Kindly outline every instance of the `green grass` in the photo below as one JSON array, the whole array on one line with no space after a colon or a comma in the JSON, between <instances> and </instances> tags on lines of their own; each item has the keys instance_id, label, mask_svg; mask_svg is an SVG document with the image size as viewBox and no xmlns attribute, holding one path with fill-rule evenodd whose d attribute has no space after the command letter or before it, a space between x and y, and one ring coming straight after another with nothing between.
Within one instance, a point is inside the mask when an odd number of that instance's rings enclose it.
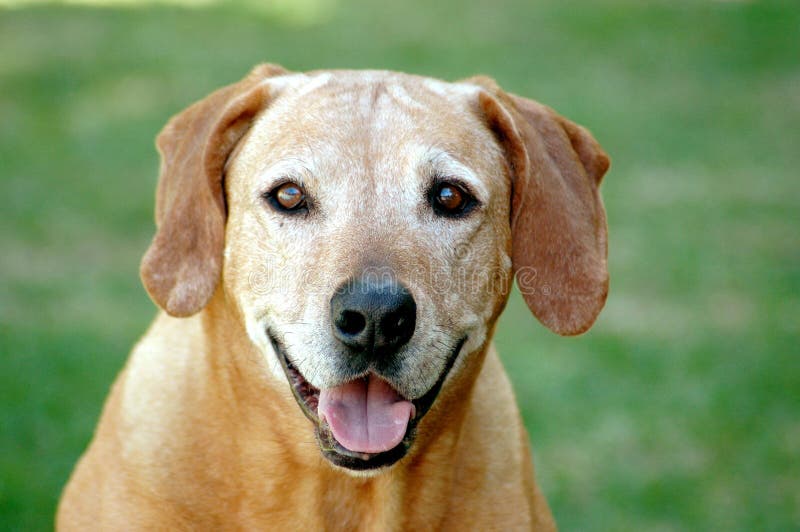
<instances>
[{"instance_id":1,"label":"green grass","mask_svg":"<svg viewBox=\"0 0 800 532\"><path fill-rule=\"evenodd\" d=\"M246 7L113 9L44 6L0 11L0 355L0 528L27 530L49 529L58 493L90 436L111 380L155 312L138 281L137 264L151 236L153 193L158 165L152 139L168 116L217 87L241 77L253 64L267 59L297 70L331 67L390 68L454 79L482 72L493 76L507 89L540 99L592 130L614 159L603 190L609 217L612 288L607 307L590 334L574 339L557 338L535 322L517 296L512 299L496 338L514 382L534 446L539 478L563 530L787 530L800 528L800 114L800 7L796 3L683 1L618 2L522 1L367 2L330 0L316 17L253 10Z\"/></svg>"}]
</instances>

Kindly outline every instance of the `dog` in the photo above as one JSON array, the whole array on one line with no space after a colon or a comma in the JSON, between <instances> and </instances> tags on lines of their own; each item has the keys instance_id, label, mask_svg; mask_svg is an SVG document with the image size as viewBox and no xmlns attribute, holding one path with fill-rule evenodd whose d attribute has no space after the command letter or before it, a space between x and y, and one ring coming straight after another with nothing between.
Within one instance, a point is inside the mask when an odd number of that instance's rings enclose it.
<instances>
[{"instance_id":1,"label":"dog","mask_svg":"<svg viewBox=\"0 0 800 532\"><path fill-rule=\"evenodd\" d=\"M161 310L114 383L93 439L65 487L56 517L59 530L554 530L554 520L535 480L528 440L508 379L491 341L495 324L508 299L514 276L530 310L546 327L564 336L588 330L605 303L608 287L606 217L598 189L610 159L589 132L541 104L503 91L491 78L476 77L453 83L386 71L322 71L295 74L266 63L174 116L156 138L161 161L155 208L157 231L141 263L142 284Z\"/></svg>"}]
</instances>

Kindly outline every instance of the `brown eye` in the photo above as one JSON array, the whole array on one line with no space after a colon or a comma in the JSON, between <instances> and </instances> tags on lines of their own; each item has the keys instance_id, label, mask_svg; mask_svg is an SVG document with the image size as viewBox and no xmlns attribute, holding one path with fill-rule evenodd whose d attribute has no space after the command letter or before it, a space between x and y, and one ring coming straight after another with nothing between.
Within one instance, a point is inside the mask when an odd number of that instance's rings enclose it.
<instances>
[{"instance_id":1,"label":"brown eye","mask_svg":"<svg viewBox=\"0 0 800 532\"><path fill-rule=\"evenodd\" d=\"M456 217L467 214L472 208L476 204L476 200L460 186L453 183L445 182L441 182L434 186L432 190L431 198L434 210L438 214L443 216Z\"/></svg>"},{"instance_id":2,"label":"brown eye","mask_svg":"<svg viewBox=\"0 0 800 532\"><path fill-rule=\"evenodd\" d=\"M306 197L302 188L297 184L293 182L287 182L279 185L266 195L271 204L278 210L288 212L300 211L306 208Z\"/></svg>"},{"instance_id":3,"label":"brown eye","mask_svg":"<svg viewBox=\"0 0 800 532\"><path fill-rule=\"evenodd\" d=\"M453 186L447 185L443 185L439 190L436 197L437 202L445 209L449 211L455 211L460 209L464 202L463 195L459 189Z\"/></svg>"}]
</instances>

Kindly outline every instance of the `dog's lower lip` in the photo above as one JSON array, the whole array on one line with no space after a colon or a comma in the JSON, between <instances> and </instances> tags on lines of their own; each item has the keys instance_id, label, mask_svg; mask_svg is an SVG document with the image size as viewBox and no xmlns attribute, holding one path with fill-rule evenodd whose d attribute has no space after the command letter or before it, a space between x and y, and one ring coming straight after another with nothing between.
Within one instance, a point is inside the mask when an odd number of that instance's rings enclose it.
<instances>
[{"instance_id":1,"label":"dog's lower lip","mask_svg":"<svg viewBox=\"0 0 800 532\"><path fill-rule=\"evenodd\" d=\"M315 433L323 455L336 465L355 470L366 470L389 466L404 456L415 439L417 424L431 407L465 342L467 337L461 339L451 353L439 379L423 396L411 401L415 412L410 419L405 437L395 448L380 453L363 453L350 451L342 446L333 436L326 422L320 419L317 410L320 390L309 384L288 357L281 343L268 329L267 334L278 357L291 388L296 401L304 414L315 426Z\"/></svg>"},{"instance_id":2,"label":"dog's lower lip","mask_svg":"<svg viewBox=\"0 0 800 532\"><path fill-rule=\"evenodd\" d=\"M294 396L298 404L306 417L315 424L319 425L320 421L317 414L317 410L319 395L319 390L308 383L299 371L287 357L282 347L270 333L269 337L286 375Z\"/></svg>"}]
</instances>

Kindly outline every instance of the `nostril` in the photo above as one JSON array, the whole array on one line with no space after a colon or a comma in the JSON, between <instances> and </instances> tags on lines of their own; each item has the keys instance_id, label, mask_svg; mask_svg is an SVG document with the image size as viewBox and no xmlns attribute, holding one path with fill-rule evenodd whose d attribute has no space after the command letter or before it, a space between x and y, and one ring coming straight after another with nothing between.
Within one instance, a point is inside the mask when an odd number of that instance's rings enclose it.
<instances>
[{"instance_id":1,"label":"nostril","mask_svg":"<svg viewBox=\"0 0 800 532\"><path fill-rule=\"evenodd\" d=\"M415 309L411 308L404 308L399 311L388 315L382 321L380 327L380 331L387 342L401 344L408 340L413 333L415 326Z\"/></svg>"},{"instance_id":2,"label":"nostril","mask_svg":"<svg viewBox=\"0 0 800 532\"><path fill-rule=\"evenodd\" d=\"M407 325L408 319L403 316L390 316L386 321L383 328L387 336L393 337L396 336L400 336L400 334Z\"/></svg>"},{"instance_id":3,"label":"nostril","mask_svg":"<svg viewBox=\"0 0 800 532\"><path fill-rule=\"evenodd\" d=\"M362 314L354 311L344 310L339 316L336 321L337 328L343 333L349 335L356 335L362 332L366 326L366 319Z\"/></svg>"}]
</instances>

